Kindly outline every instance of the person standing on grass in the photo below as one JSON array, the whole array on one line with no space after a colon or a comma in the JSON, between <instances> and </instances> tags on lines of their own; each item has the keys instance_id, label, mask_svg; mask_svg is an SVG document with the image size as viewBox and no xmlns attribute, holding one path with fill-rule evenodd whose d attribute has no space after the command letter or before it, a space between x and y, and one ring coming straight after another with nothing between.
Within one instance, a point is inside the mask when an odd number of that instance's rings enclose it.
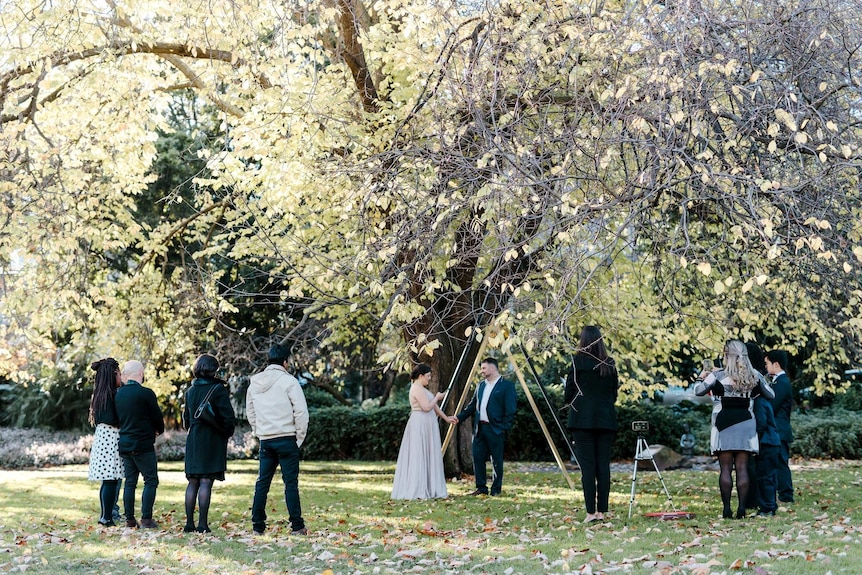
<instances>
[{"instance_id":1,"label":"person standing on grass","mask_svg":"<svg viewBox=\"0 0 862 575\"><path fill-rule=\"evenodd\" d=\"M438 417L451 424L455 423L454 417L447 416L437 404L446 396L444 392L433 393L426 388L431 380L432 370L427 364L420 364L412 370L409 397L411 409L410 417L404 431L397 461L391 496L393 500L408 499L446 498L448 494L446 484L441 446L440 432Z\"/></svg>"},{"instance_id":2,"label":"person standing on grass","mask_svg":"<svg viewBox=\"0 0 862 575\"><path fill-rule=\"evenodd\" d=\"M224 481L227 467L227 444L234 431L235 417L226 382L216 377L220 365L217 358L209 354L202 354L196 360L193 367L194 378L186 394L182 420L187 423L188 433L187 437L184 468L188 484L185 496L186 523L183 532L209 533L208 516L214 480ZM218 427L196 416L206 401L211 407ZM194 519L196 501L199 509L197 526Z\"/></svg>"},{"instance_id":3,"label":"person standing on grass","mask_svg":"<svg viewBox=\"0 0 862 575\"><path fill-rule=\"evenodd\" d=\"M118 485L124 475L124 466L119 451L119 439L120 435L119 420L115 404L115 396L121 384L119 363L111 357L94 362L91 367L96 373L93 393L89 411L89 422L96 427L89 460L88 479L92 481L101 481L100 494L100 516L98 523L106 528L115 526L113 511L117 496Z\"/></svg>"},{"instance_id":4,"label":"person standing on grass","mask_svg":"<svg viewBox=\"0 0 862 575\"><path fill-rule=\"evenodd\" d=\"M471 401L455 418L456 424L473 416L473 435L472 450L476 489L470 494L475 496L488 495L486 463L490 457L493 472L490 496L497 496L501 494L503 477L503 458L506 436L514 422L517 406L517 400L514 383L501 377L497 360L489 357L482 360L480 368L484 378Z\"/></svg>"},{"instance_id":5,"label":"person standing on grass","mask_svg":"<svg viewBox=\"0 0 862 575\"><path fill-rule=\"evenodd\" d=\"M153 510L157 489L159 484L157 458L154 445L157 436L164 433L164 419L155 394L151 389L143 387L144 379L144 366L140 361L132 360L125 363L121 375L121 380L124 385L116 393L115 403L120 424L119 443L119 452L123 459L125 477L124 504L127 527L158 528L158 524L153 520ZM144 480L140 524L135 518L136 487L140 475Z\"/></svg>"},{"instance_id":6,"label":"person standing on grass","mask_svg":"<svg viewBox=\"0 0 862 575\"><path fill-rule=\"evenodd\" d=\"M758 500L758 508L757 517L765 517L774 516L777 509L776 498L777 476L780 463L780 438L774 416L771 401L761 396L754 398L754 410L759 442L759 451L756 457L756 471Z\"/></svg>"},{"instance_id":7,"label":"person standing on grass","mask_svg":"<svg viewBox=\"0 0 862 575\"><path fill-rule=\"evenodd\" d=\"M720 466L719 485L723 508L722 513L723 518L734 517L731 505L734 470L736 474L736 487L738 499L736 519L745 518L746 503L751 481L748 471L748 459L760 451L753 408L753 398L760 393L770 400L775 394L762 375L753 368L749 360L747 347L740 340L729 340L724 348L722 368L704 369L696 381L694 391L699 397L711 393L715 399L713 406L710 448L713 454L717 456Z\"/></svg>"},{"instance_id":8,"label":"person standing on grass","mask_svg":"<svg viewBox=\"0 0 862 575\"><path fill-rule=\"evenodd\" d=\"M599 328L595 326L585 326L581 332L577 354L573 357L573 366L566 377L565 400L570 409L566 425L572 433L575 444L575 453L580 467L586 511L585 523L604 520L609 508L609 498L611 478L610 467L613 441L618 428L615 407L618 392L619 380L615 362L609 355Z\"/></svg>"},{"instance_id":9,"label":"person standing on grass","mask_svg":"<svg viewBox=\"0 0 862 575\"><path fill-rule=\"evenodd\" d=\"M266 503L270 487L276 468L280 465L284 487L284 494L291 524L291 533L295 535L309 534L302 516L298 484L300 448L307 434L309 418L305 397L298 381L287 371L290 349L283 345L273 345L269 351L268 360L269 364L262 372L252 376L247 392L246 403L247 418L254 434L260 439L259 474L256 482L252 508L252 525L254 533L260 535L266 531Z\"/></svg>"},{"instance_id":10,"label":"person standing on grass","mask_svg":"<svg viewBox=\"0 0 862 575\"><path fill-rule=\"evenodd\" d=\"M772 403L776 424L781 441L780 450L780 459L777 474L777 496L779 501L787 503L794 503L794 492L792 480L792 474L789 466L790 452L790 445L794 440L790 419L793 403L792 385L786 372L788 361L788 353L782 350L771 350L765 356L765 366L768 372L772 377L772 387L775 392L775 396Z\"/></svg>"}]
</instances>

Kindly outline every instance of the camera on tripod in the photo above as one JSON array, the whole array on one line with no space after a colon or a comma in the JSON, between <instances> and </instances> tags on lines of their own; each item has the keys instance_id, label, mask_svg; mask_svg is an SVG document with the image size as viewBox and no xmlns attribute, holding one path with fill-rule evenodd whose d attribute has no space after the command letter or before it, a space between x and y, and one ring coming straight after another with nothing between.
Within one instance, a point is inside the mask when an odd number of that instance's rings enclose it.
<instances>
[{"instance_id":1,"label":"camera on tripod","mask_svg":"<svg viewBox=\"0 0 862 575\"><path fill-rule=\"evenodd\" d=\"M632 431L639 433L644 433L649 431L649 421L632 421L631 426Z\"/></svg>"}]
</instances>

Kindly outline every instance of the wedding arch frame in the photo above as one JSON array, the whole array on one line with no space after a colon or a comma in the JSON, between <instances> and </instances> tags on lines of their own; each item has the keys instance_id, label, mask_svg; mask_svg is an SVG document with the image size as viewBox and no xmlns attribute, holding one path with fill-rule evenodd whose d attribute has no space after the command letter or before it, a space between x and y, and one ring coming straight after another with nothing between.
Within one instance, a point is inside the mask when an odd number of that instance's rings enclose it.
<instances>
[{"instance_id":1,"label":"wedding arch frame","mask_svg":"<svg viewBox=\"0 0 862 575\"><path fill-rule=\"evenodd\" d=\"M511 365L532 409L557 464L571 489L576 490L575 484L565 465L526 381L523 372L510 351L506 350L505 355ZM489 342L497 330L496 322L492 322L483 335L478 352L468 375L465 386L457 403L454 414L460 413L474 385L474 377L489 346ZM445 455L453 436L456 424L450 424L442 445L442 451ZM562 427L547 396L542 394L558 426L562 431ZM451 379L446 391L447 398L458 374L460 366L460 362ZM564 436L571 451L571 443L564 431ZM538 383L541 387L537 374L533 373ZM571 452L572 458L576 460L573 449ZM529 358L524 351L528 364Z\"/></svg>"}]
</instances>

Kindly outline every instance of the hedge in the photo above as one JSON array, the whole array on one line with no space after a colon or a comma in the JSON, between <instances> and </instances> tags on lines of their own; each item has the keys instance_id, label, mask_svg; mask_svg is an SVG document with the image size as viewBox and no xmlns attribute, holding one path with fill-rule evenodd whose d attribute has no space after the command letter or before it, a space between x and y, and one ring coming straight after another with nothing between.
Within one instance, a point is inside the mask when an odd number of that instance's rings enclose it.
<instances>
[{"instance_id":1,"label":"hedge","mask_svg":"<svg viewBox=\"0 0 862 575\"><path fill-rule=\"evenodd\" d=\"M342 406L311 409L308 439L303 447L304 458L312 460L395 460L397 456L403 431L410 414L410 407L403 404L365 410ZM619 431L614 446L614 459L624 459L633 457L637 436L631 429L631 421L644 420L651 422L651 430L647 437L649 443L661 443L676 449L687 422L696 436L701 452L706 453L708 447L710 406L697 406L687 401L675 406L661 406L650 403L631 403L618 408ZM517 387L518 409L513 427L508 435L505 457L510 460L533 461L553 461L553 454L549 448L542 430L522 389ZM538 392L531 390L542 417L562 457L567 460L570 456L567 440L552 418L551 409ZM548 397L564 429L567 413L563 405L563 386L548 386ZM441 432L445 432L445 425L441 425Z\"/></svg>"},{"instance_id":2,"label":"hedge","mask_svg":"<svg viewBox=\"0 0 862 575\"><path fill-rule=\"evenodd\" d=\"M308 437L303 447L303 459L308 460L395 460L410 411L406 403L386 407L364 410L348 407L328 407L312 409ZM685 424L689 425L697 440L695 453L708 454L710 407L684 402L675 406L662 406L649 403L633 403L618 407L619 431L615 440L613 456L615 460L630 460L634 454L637 436L631 429L631 421L644 420L651 424L645 439L651 444L661 443L677 450ZM791 421L796 439L792 446L792 455L813 459L830 458L862 459L862 413L833 407L805 412L795 412ZM34 468L57 465L87 463L93 435L73 432L56 432L34 429L0 428L0 469ZM553 455L527 401L519 390L519 408L513 429L509 434L506 457L511 461L553 461ZM158 438L157 444L160 461L181 461L184 456L186 432L169 431ZM258 443L247 427L237 429L228 446L229 459L243 459L257 456ZM564 439L550 416L550 411L543 400L537 399L543 416L562 457L567 460L570 455ZM548 390L555 406L560 405L560 390ZM559 410L564 425L564 410Z\"/></svg>"}]
</instances>

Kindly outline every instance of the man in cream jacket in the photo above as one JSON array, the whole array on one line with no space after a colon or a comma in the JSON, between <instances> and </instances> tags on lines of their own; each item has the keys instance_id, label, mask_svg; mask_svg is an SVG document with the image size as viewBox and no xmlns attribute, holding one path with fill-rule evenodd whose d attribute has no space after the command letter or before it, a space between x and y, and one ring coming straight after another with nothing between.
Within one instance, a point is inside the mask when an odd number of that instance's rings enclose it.
<instances>
[{"instance_id":1,"label":"man in cream jacket","mask_svg":"<svg viewBox=\"0 0 862 575\"><path fill-rule=\"evenodd\" d=\"M252 524L254 533L259 535L265 532L267 519L266 510L267 497L276 468L280 465L285 488L285 500L291 524L291 534L305 536L308 532L302 517L298 483L300 448L306 436L309 418L306 400L297 379L288 373L286 368L290 352L288 346L274 345L269 350L268 366L261 372L252 376L246 399L247 417L253 432L260 439L259 466L259 475L256 482L252 510Z\"/></svg>"}]
</instances>

